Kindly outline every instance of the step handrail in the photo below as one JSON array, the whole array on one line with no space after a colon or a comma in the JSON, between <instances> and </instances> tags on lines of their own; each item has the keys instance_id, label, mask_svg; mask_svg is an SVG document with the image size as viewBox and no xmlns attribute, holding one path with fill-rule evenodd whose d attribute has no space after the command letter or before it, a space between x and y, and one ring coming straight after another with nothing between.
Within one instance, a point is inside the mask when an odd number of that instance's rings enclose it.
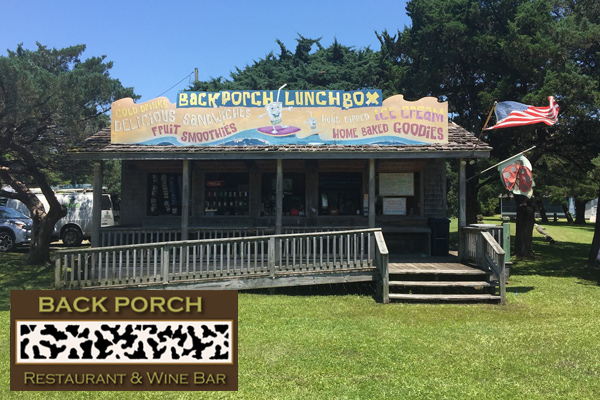
<instances>
[{"instance_id":1,"label":"step handrail","mask_svg":"<svg viewBox=\"0 0 600 400\"><path fill-rule=\"evenodd\" d=\"M505 253L503 249L489 232L480 232L483 239L482 252L482 261L486 267L492 271L499 282L499 287L502 305L506 305L506 282Z\"/></svg>"},{"instance_id":2,"label":"step handrail","mask_svg":"<svg viewBox=\"0 0 600 400\"><path fill-rule=\"evenodd\" d=\"M460 232L461 236L461 247L459 254L461 262L470 262L475 264L481 269L485 271L491 271L498 281L501 300L501 304L506 304L506 281L505 252L492 235L488 232L486 228L476 227L463 227Z\"/></svg>"},{"instance_id":3,"label":"step handrail","mask_svg":"<svg viewBox=\"0 0 600 400\"><path fill-rule=\"evenodd\" d=\"M387 304L390 302L389 293L389 252L382 232L380 230L375 232L375 257L374 261L379 274L378 287L378 297L380 297L383 304Z\"/></svg>"}]
</instances>

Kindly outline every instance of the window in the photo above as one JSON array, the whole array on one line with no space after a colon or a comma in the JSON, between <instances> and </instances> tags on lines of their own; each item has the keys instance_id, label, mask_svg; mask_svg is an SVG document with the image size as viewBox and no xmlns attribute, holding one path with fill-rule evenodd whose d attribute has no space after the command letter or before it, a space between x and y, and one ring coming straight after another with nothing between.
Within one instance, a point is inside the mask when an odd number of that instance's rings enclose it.
<instances>
[{"instance_id":1,"label":"window","mask_svg":"<svg viewBox=\"0 0 600 400\"><path fill-rule=\"evenodd\" d=\"M229 216L249 215L249 175L246 173L206 173L205 198L205 215L208 216L220 215Z\"/></svg>"},{"instance_id":2,"label":"window","mask_svg":"<svg viewBox=\"0 0 600 400\"><path fill-rule=\"evenodd\" d=\"M102 194L101 201L102 209L103 211L112 209L112 205L110 196L107 194L103 195Z\"/></svg>"},{"instance_id":3,"label":"window","mask_svg":"<svg viewBox=\"0 0 600 400\"><path fill-rule=\"evenodd\" d=\"M283 180L283 188L282 211L283 215L301 216L305 215L305 175L302 173L284 173ZM276 212L276 174L272 173L266 173L262 175L262 184L261 197L262 201L261 210L261 215L273 216Z\"/></svg>"},{"instance_id":4,"label":"window","mask_svg":"<svg viewBox=\"0 0 600 400\"><path fill-rule=\"evenodd\" d=\"M152 173L148 175L148 191L147 195L148 203L147 214L152 216L165 215L181 215L182 193L182 173Z\"/></svg>"},{"instance_id":5,"label":"window","mask_svg":"<svg viewBox=\"0 0 600 400\"><path fill-rule=\"evenodd\" d=\"M319 176L319 214L335 216L340 215L362 215L362 173L321 173Z\"/></svg>"}]
</instances>

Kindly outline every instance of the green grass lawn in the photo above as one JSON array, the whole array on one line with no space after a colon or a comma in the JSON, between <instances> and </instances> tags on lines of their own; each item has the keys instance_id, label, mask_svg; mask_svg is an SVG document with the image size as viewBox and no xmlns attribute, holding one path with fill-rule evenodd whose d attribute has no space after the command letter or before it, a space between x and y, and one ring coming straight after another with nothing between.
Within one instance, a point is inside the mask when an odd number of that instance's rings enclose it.
<instances>
[{"instance_id":1,"label":"green grass lawn","mask_svg":"<svg viewBox=\"0 0 600 400\"><path fill-rule=\"evenodd\" d=\"M320 290L313 295L275 295L243 293L239 295L239 392L78 392L9 392L9 289L51 288L52 270L23 267L24 254L0 254L0 338L5 345L0 348L0 398L94 398L174 398L233 398L366 399L377 398L404 399L595 399L600 397L600 291L596 275L584 267L593 233L593 226L575 227L560 222L545 225L547 231L557 242L552 246L534 231L535 260L515 260L508 288L508 305L377 304L369 294L325 295ZM499 223L498 219L485 222Z\"/></svg>"}]
</instances>

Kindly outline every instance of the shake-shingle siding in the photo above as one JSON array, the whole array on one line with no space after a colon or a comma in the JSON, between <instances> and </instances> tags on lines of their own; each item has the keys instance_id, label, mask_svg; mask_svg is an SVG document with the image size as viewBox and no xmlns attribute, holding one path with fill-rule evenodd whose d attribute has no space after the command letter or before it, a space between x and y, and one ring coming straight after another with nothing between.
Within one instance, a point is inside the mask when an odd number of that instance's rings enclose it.
<instances>
[{"instance_id":1,"label":"shake-shingle siding","mask_svg":"<svg viewBox=\"0 0 600 400\"><path fill-rule=\"evenodd\" d=\"M120 222L121 225L138 225L146 214L147 182L147 176L145 171L137 167L136 163L131 161L124 161L122 167L123 170L121 184L121 197L127 201L121 201Z\"/></svg>"},{"instance_id":2,"label":"shake-shingle siding","mask_svg":"<svg viewBox=\"0 0 600 400\"><path fill-rule=\"evenodd\" d=\"M444 159L437 159L435 160L431 160L423 169L423 175L424 195L423 204L425 217L446 217L446 165Z\"/></svg>"}]
</instances>

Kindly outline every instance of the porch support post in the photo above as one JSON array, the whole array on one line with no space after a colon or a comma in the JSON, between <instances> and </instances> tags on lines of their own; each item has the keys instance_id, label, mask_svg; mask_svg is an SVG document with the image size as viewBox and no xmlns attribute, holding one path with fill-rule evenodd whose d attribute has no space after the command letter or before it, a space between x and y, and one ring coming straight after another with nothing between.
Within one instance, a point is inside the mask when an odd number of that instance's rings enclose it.
<instances>
[{"instance_id":1,"label":"porch support post","mask_svg":"<svg viewBox=\"0 0 600 400\"><path fill-rule=\"evenodd\" d=\"M375 228L375 222L376 218L375 213L375 159L369 159L369 187L368 210L369 215L368 219L369 223L369 228Z\"/></svg>"},{"instance_id":2,"label":"porch support post","mask_svg":"<svg viewBox=\"0 0 600 400\"><path fill-rule=\"evenodd\" d=\"M283 192L283 176L282 159L277 159L276 187L276 229L275 233L278 235L282 233L282 214Z\"/></svg>"},{"instance_id":3,"label":"porch support post","mask_svg":"<svg viewBox=\"0 0 600 400\"><path fill-rule=\"evenodd\" d=\"M189 230L189 214L190 182L190 164L189 160L183 160L182 192L182 203L181 234L181 240L188 240ZM200 203L204 205L204 202Z\"/></svg>"},{"instance_id":4,"label":"porch support post","mask_svg":"<svg viewBox=\"0 0 600 400\"><path fill-rule=\"evenodd\" d=\"M100 234L102 211L102 196L103 174L103 161L101 160L94 163L93 199L93 200L91 243L92 247L101 247L100 238Z\"/></svg>"},{"instance_id":5,"label":"porch support post","mask_svg":"<svg viewBox=\"0 0 600 400\"><path fill-rule=\"evenodd\" d=\"M466 161L467 160L461 159L459 161L459 207L458 218L459 238L459 258L462 258L463 254L461 254L464 250L464 236L461 231L466 225Z\"/></svg>"},{"instance_id":6,"label":"porch support post","mask_svg":"<svg viewBox=\"0 0 600 400\"><path fill-rule=\"evenodd\" d=\"M315 160L306 160L305 165L305 187L306 199L305 214L307 217L307 226L317 226L317 218L319 207L319 203L318 162Z\"/></svg>"}]
</instances>

